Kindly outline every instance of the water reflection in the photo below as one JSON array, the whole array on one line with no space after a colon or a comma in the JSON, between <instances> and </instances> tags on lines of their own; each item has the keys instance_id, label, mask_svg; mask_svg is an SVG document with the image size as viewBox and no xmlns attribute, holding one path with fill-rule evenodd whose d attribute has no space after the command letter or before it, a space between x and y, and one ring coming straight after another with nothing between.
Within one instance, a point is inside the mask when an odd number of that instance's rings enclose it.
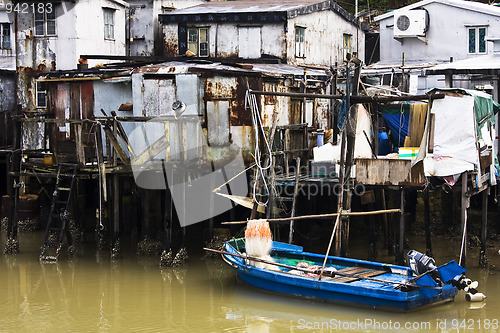
<instances>
[{"instance_id":1,"label":"water reflection","mask_svg":"<svg viewBox=\"0 0 500 333\"><path fill-rule=\"evenodd\" d=\"M455 302L406 314L396 314L315 302L263 292L249 287L237 280L233 271L223 263L220 257L208 257L200 253L191 253L188 265L175 268L159 268L159 258L124 254L120 260L112 261L109 252L103 251L91 255L96 247L91 244L86 248L83 256L75 259L64 258L57 263L43 264L38 261L39 247L42 235L28 235L22 234L20 247L22 251L19 255L0 255L0 332L51 332L55 331L100 332L331 332L430 332L496 332L500 329L485 328L485 320L499 319L500 305L500 280L496 269L469 268L468 277L479 281L479 289L489 297L485 301L478 303L466 302L463 291L456 297ZM450 254L435 257L437 262L444 262L450 259ZM500 256L490 255L490 261L497 267ZM35 237L23 242L26 237ZM5 242L3 234L0 241Z\"/></svg>"}]
</instances>

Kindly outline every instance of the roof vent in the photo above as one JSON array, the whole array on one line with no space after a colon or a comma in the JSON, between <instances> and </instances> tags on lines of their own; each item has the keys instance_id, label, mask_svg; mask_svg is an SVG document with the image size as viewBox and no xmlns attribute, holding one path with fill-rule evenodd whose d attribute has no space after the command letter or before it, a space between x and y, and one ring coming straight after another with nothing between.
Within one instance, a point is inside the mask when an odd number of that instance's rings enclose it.
<instances>
[{"instance_id":1,"label":"roof vent","mask_svg":"<svg viewBox=\"0 0 500 333\"><path fill-rule=\"evenodd\" d=\"M394 38L419 37L425 37L428 25L427 12L421 8L417 10L401 11L394 15Z\"/></svg>"}]
</instances>

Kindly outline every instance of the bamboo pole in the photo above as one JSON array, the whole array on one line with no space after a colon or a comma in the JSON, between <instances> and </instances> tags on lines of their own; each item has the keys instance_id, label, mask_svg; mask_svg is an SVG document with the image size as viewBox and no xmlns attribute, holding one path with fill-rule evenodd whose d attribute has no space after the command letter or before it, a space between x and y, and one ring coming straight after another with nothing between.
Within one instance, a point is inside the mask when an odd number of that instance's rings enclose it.
<instances>
[{"instance_id":1,"label":"bamboo pole","mask_svg":"<svg viewBox=\"0 0 500 333\"><path fill-rule=\"evenodd\" d=\"M336 231L338 224L341 218L342 212L342 207L341 207L338 213L336 220L331 236L327 250L325 256L322 267L320 272L319 279L321 282L323 272L326 265L327 259L328 259L328 255L330 251Z\"/></svg>"},{"instance_id":2,"label":"bamboo pole","mask_svg":"<svg viewBox=\"0 0 500 333\"><path fill-rule=\"evenodd\" d=\"M287 217L281 218L269 219L266 221L272 223L275 222L284 222L293 220L293 221L297 220L325 218L336 217L340 214L338 213L327 213L329 214L324 214L306 215L294 217ZM381 210L365 212L342 212L342 215L349 216L356 216L373 215L391 213L399 213L402 211L399 209L387 209L385 210ZM221 224L227 225L238 224L244 224L249 221L233 221L231 222L222 222Z\"/></svg>"}]
</instances>

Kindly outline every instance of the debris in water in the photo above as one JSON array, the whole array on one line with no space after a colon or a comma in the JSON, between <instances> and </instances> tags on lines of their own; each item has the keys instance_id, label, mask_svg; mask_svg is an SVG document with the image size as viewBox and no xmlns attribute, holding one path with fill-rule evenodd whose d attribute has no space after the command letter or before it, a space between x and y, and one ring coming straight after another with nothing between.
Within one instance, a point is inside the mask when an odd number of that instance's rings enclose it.
<instances>
[{"instance_id":1,"label":"debris in water","mask_svg":"<svg viewBox=\"0 0 500 333\"><path fill-rule=\"evenodd\" d=\"M120 257L120 241L118 240L115 241L115 246L112 248L111 253L111 259L114 260L119 259Z\"/></svg>"},{"instance_id":2,"label":"debris in water","mask_svg":"<svg viewBox=\"0 0 500 333\"><path fill-rule=\"evenodd\" d=\"M151 240L147 235L143 240L138 243L137 248L137 254L142 255L157 255L161 254L163 247L163 245L161 241L153 240Z\"/></svg>"},{"instance_id":3,"label":"debris in water","mask_svg":"<svg viewBox=\"0 0 500 333\"><path fill-rule=\"evenodd\" d=\"M173 264L173 254L171 249L170 251L169 249L168 254L166 250L163 250L163 251L160 258L160 266L163 267L171 267Z\"/></svg>"},{"instance_id":4,"label":"debris in water","mask_svg":"<svg viewBox=\"0 0 500 333\"><path fill-rule=\"evenodd\" d=\"M172 266L179 266L183 264L187 261L188 257L187 251L184 247L180 249L173 260Z\"/></svg>"},{"instance_id":5,"label":"debris in water","mask_svg":"<svg viewBox=\"0 0 500 333\"><path fill-rule=\"evenodd\" d=\"M4 252L6 254L15 254L19 253L19 241L16 239L8 238L5 245Z\"/></svg>"}]
</instances>

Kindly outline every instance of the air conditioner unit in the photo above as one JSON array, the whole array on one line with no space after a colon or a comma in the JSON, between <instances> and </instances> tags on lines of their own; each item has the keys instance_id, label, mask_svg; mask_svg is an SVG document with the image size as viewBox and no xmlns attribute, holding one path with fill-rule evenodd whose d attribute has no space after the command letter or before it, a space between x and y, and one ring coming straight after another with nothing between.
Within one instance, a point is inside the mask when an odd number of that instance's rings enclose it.
<instances>
[{"instance_id":1,"label":"air conditioner unit","mask_svg":"<svg viewBox=\"0 0 500 333\"><path fill-rule=\"evenodd\" d=\"M427 16L427 12L421 8L417 10L413 10L397 12L394 16L394 38L417 37L425 37L427 29L428 23Z\"/></svg>"}]
</instances>

